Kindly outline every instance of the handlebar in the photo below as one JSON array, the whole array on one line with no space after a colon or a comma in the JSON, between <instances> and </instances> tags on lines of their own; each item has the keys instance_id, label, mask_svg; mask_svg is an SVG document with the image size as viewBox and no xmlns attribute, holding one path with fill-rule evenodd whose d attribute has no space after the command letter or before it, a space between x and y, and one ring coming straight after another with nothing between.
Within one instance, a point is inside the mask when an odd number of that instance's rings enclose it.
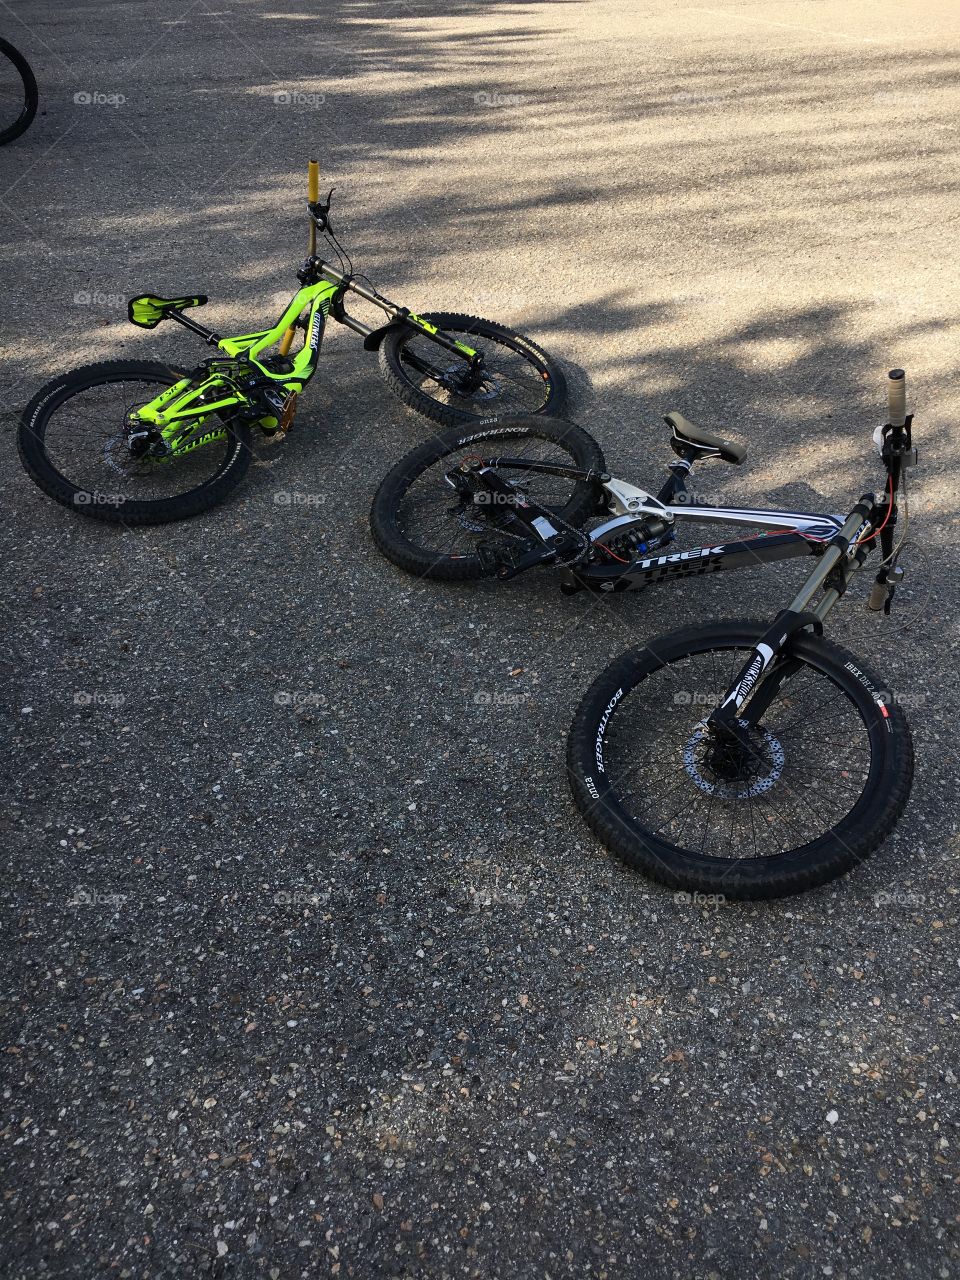
<instances>
[{"instance_id":1,"label":"handlebar","mask_svg":"<svg viewBox=\"0 0 960 1280\"><path fill-rule=\"evenodd\" d=\"M906 404L905 373L903 369L891 369L888 375L888 405L889 425L896 427L904 427L906 420Z\"/></svg>"}]
</instances>

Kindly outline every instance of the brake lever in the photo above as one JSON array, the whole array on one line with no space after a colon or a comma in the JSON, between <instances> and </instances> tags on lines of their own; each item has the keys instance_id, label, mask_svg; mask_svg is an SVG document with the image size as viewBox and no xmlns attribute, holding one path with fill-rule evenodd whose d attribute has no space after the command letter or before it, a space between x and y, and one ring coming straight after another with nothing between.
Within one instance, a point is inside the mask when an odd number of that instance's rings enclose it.
<instances>
[{"instance_id":1,"label":"brake lever","mask_svg":"<svg viewBox=\"0 0 960 1280\"><path fill-rule=\"evenodd\" d=\"M331 187L324 202L308 202L308 209L315 221L318 229L322 232L330 229L329 217L332 195L336 188Z\"/></svg>"}]
</instances>

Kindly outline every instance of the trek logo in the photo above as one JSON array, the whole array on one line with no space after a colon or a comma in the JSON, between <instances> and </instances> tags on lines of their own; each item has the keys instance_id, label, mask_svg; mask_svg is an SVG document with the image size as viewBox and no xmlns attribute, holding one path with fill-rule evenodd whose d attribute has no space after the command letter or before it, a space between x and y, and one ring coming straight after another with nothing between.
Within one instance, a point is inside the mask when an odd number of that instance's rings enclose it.
<instances>
[{"instance_id":1,"label":"trek logo","mask_svg":"<svg viewBox=\"0 0 960 1280\"><path fill-rule=\"evenodd\" d=\"M635 568L641 571L689 561L696 561L723 554L724 546L719 546L702 548L692 551L681 552L659 557L646 559L639 562Z\"/></svg>"},{"instance_id":2,"label":"trek logo","mask_svg":"<svg viewBox=\"0 0 960 1280\"><path fill-rule=\"evenodd\" d=\"M619 688L608 704L602 716L598 727L595 745L595 755L599 773L605 773L603 758L603 737L606 726L612 713L623 694L623 689Z\"/></svg>"}]
</instances>

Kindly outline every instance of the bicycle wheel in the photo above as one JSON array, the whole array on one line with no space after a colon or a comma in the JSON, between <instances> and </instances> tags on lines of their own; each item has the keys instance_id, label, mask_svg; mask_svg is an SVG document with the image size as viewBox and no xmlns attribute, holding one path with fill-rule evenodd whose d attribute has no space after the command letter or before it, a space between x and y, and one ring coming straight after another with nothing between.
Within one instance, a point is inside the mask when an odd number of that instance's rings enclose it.
<instances>
[{"instance_id":1,"label":"bicycle wheel","mask_svg":"<svg viewBox=\"0 0 960 1280\"><path fill-rule=\"evenodd\" d=\"M840 646L810 635L794 636L786 653L797 666L749 736L749 746L719 753L704 725L766 627L759 622L737 621L681 630L621 656L595 680L577 711L568 744L568 772L575 803L599 839L629 865L672 887L731 898L770 898L803 891L828 882L861 862L889 835L907 803L913 772L912 740L902 711L883 696L883 684Z\"/></svg>"},{"instance_id":2,"label":"bicycle wheel","mask_svg":"<svg viewBox=\"0 0 960 1280\"><path fill-rule=\"evenodd\" d=\"M506 533L499 534L495 526L472 505L460 499L445 480L445 474L468 458L501 456L555 462L584 469L604 470L605 463L599 444L581 428L563 420L533 416L493 421L458 437L434 438L403 457L383 480L375 495L370 518L371 532L378 547L390 561L406 571L437 580L468 580L484 576L476 544L498 538L516 542ZM503 467L499 474L534 500L556 511L569 524L580 525L594 512L599 494L593 484Z\"/></svg>"},{"instance_id":3,"label":"bicycle wheel","mask_svg":"<svg viewBox=\"0 0 960 1280\"><path fill-rule=\"evenodd\" d=\"M159 523L190 517L218 503L242 478L250 463L249 428L245 425L216 421L220 436L181 456L164 459L131 456L124 427L133 408L148 402L184 376L184 371L153 362L109 362L90 365L54 380L41 389L24 412L18 434L19 457L32 480L54 500L94 519L127 525Z\"/></svg>"},{"instance_id":4,"label":"bicycle wheel","mask_svg":"<svg viewBox=\"0 0 960 1280\"><path fill-rule=\"evenodd\" d=\"M38 87L30 65L20 52L6 40L0 39L0 145L6 144L22 134L29 126L35 116L38 104Z\"/></svg>"},{"instance_id":5,"label":"bicycle wheel","mask_svg":"<svg viewBox=\"0 0 960 1280\"><path fill-rule=\"evenodd\" d=\"M468 361L445 350L423 333L402 328L387 333L379 349L379 366L386 383L406 405L443 426L456 426L496 416L540 414L559 415L566 403L566 382L560 369L537 344L505 327L473 316L450 313L436 313L422 317L451 337L464 342L484 356L483 376L473 380Z\"/></svg>"}]
</instances>

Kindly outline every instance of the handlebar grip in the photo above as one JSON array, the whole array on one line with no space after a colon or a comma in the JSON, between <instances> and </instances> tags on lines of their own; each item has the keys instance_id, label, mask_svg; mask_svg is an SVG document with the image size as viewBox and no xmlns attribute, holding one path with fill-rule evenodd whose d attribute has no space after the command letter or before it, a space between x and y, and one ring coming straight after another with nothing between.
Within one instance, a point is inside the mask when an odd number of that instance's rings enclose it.
<instances>
[{"instance_id":1,"label":"handlebar grip","mask_svg":"<svg viewBox=\"0 0 960 1280\"><path fill-rule=\"evenodd\" d=\"M906 418L906 405L905 374L903 369L892 369L888 375L888 409L890 425L899 427L904 425Z\"/></svg>"},{"instance_id":2,"label":"handlebar grip","mask_svg":"<svg viewBox=\"0 0 960 1280\"><path fill-rule=\"evenodd\" d=\"M311 157L308 161L308 205L315 206L319 200L319 161ZM315 219L311 210L308 244L308 253L310 258L315 257L317 246L317 229Z\"/></svg>"}]
</instances>

